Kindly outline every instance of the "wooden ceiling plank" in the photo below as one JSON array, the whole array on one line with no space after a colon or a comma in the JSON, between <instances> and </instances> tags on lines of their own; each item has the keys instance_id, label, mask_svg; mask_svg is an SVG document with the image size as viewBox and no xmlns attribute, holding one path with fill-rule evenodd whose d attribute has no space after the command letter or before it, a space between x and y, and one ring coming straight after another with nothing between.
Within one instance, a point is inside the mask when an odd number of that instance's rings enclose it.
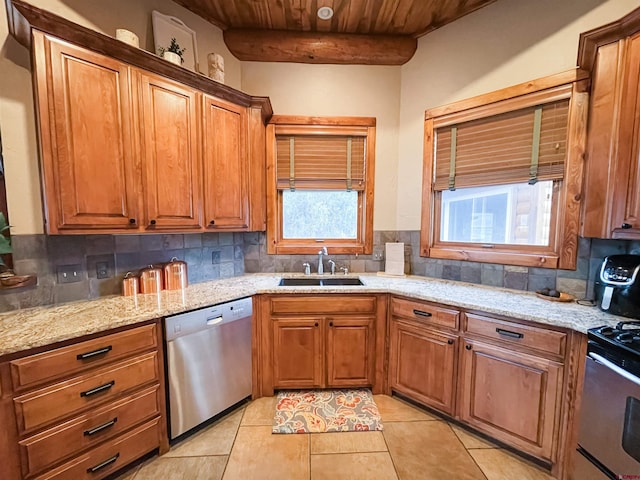
<instances>
[{"instance_id":1,"label":"wooden ceiling plank","mask_svg":"<svg viewBox=\"0 0 640 480\"><path fill-rule=\"evenodd\" d=\"M383 0L382 6L378 14L371 33L381 34L388 33L393 19L398 8L400 0Z\"/></svg>"},{"instance_id":2,"label":"wooden ceiling plank","mask_svg":"<svg viewBox=\"0 0 640 480\"><path fill-rule=\"evenodd\" d=\"M287 25L286 18L285 6L285 2L281 1L277 2L267 1L266 3L268 7L270 20L270 24L268 28L276 30L285 30Z\"/></svg>"},{"instance_id":3,"label":"wooden ceiling plank","mask_svg":"<svg viewBox=\"0 0 640 480\"><path fill-rule=\"evenodd\" d=\"M413 2L410 8L402 29L401 34L412 34L413 32L425 30L434 20L437 21L442 18L447 18L453 16L452 12L457 8L462 0L447 0L445 3L440 0L424 0L420 2Z\"/></svg>"},{"instance_id":4,"label":"wooden ceiling plank","mask_svg":"<svg viewBox=\"0 0 640 480\"><path fill-rule=\"evenodd\" d=\"M413 2L413 0L400 0L398 7L393 17L391 25L389 29L389 33L395 34L399 34L404 31L404 27L407 21Z\"/></svg>"},{"instance_id":5,"label":"wooden ceiling plank","mask_svg":"<svg viewBox=\"0 0 640 480\"><path fill-rule=\"evenodd\" d=\"M229 27L230 25L225 15L216 13L216 8L217 0L208 0L205 2L195 2L192 0L174 0L174 2L184 7L214 25L223 30Z\"/></svg>"},{"instance_id":6,"label":"wooden ceiling plank","mask_svg":"<svg viewBox=\"0 0 640 480\"><path fill-rule=\"evenodd\" d=\"M377 65L400 65L405 63L414 55L418 41L410 36L390 35L371 35L286 31L229 29L224 32L224 41L232 54L243 61L288 62L318 64L354 64Z\"/></svg>"},{"instance_id":7,"label":"wooden ceiling plank","mask_svg":"<svg viewBox=\"0 0 640 480\"><path fill-rule=\"evenodd\" d=\"M358 28L362 17L364 15L366 3L368 3L368 0L350 0L348 8L344 14L345 16L343 26L344 24L344 29L338 31L342 33L354 33L358 32Z\"/></svg>"},{"instance_id":8,"label":"wooden ceiling plank","mask_svg":"<svg viewBox=\"0 0 640 480\"><path fill-rule=\"evenodd\" d=\"M300 16L300 20L302 27L302 31L312 31L315 24L315 18L317 18L317 6L314 10L314 4L318 4L316 0L298 0L300 4L299 7Z\"/></svg>"},{"instance_id":9,"label":"wooden ceiling plank","mask_svg":"<svg viewBox=\"0 0 640 480\"><path fill-rule=\"evenodd\" d=\"M432 31L456 20L496 1L497 0L474 0L471 2L465 2L465 9L458 9L456 12L444 19L440 19L436 24L431 24L421 30L411 33L416 39Z\"/></svg>"}]
</instances>

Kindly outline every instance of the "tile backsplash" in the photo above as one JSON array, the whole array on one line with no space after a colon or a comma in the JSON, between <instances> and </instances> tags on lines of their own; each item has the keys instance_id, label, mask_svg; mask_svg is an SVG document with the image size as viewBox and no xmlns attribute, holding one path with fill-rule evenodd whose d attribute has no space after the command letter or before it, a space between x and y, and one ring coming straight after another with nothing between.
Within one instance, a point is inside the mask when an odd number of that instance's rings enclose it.
<instances>
[{"instance_id":1,"label":"tile backsplash","mask_svg":"<svg viewBox=\"0 0 640 480\"><path fill-rule=\"evenodd\" d=\"M146 265L167 262L174 256L187 262L190 283L241 275L246 272L303 272L303 262L310 262L313 271L317 271L317 255L266 255L266 235L261 232L245 233L164 234L126 235L75 235L57 236L35 235L12 235L15 271L19 274L37 274L38 286L22 289L0 291L0 311L83 300L120 293L121 281L126 272L138 270ZM375 231L374 236L374 253L384 253L385 242L405 242L405 273L531 291L547 287L555 287L582 297L592 297L593 284L598 267L605 256L618 253L640 254L640 241L621 241L590 239L580 239L577 271L543 269L425 258L419 256L419 231ZM331 249L325 260L325 272L328 268L326 260L333 259L338 267L346 265L352 273L384 271L384 260L374 260L374 255L331 255ZM67 266L77 270L78 282L62 283L58 273Z\"/></svg>"}]
</instances>

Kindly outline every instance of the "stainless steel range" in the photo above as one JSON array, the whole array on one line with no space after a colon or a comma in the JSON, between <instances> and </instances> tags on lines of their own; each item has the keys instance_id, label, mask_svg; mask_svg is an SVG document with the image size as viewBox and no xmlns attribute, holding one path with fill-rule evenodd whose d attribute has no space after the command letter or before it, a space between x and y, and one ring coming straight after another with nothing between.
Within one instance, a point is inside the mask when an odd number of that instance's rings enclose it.
<instances>
[{"instance_id":1,"label":"stainless steel range","mask_svg":"<svg viewBox=\"0 0 640 480\"><path fill-rule=\"evenodd\" d=\"M640 321L625 321L617 324L615 328L607 326L588 330L588 347L577 454L572 479L577 480L640 479Z\"/></svg>"}]
</instances>

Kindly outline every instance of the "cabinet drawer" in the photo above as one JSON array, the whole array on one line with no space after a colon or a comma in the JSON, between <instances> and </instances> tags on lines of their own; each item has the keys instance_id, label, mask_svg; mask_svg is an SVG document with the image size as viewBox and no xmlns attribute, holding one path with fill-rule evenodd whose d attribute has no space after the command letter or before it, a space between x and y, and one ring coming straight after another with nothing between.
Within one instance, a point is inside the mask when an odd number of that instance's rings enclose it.
<instances>
[{"instance_id":1,"label":"cabinet drawer","mask_svg":"<svg viewBox=\"0 0 640 480\"><path fill-rule=\"evenodd\" d=\"M156 325L146 325L129 330L82 342L76 344L20 359L10 362L13 385L17 390L64 376L69 376L92 367L102 365L146 349L156 348L157 342Z\"/></svg>"},{"instance_id":2,"label":"cabinet drawer","mask_svg":"<svg viewBox=\"0 0 640 480\"><path fill-rule=\"evenodd\" d=\"M338 297L327 295L317 295L315 296L309 296L281 297L275 296L271 298L271 314L327 314L374 313L376 309L376 296L342 296Z\"/></svg>"},{"instance_id":3,"label":"cabinet drawer","mask_svg":"<svg viewBox=\"0 0 640 480\"><path fill-rule=\"evenodd\" d=\"M131 396L126 397L95 410L19 442L23 458L23 472L31 475L60 460L117 435L149 418L159 415L160 411L159 402L158 386L156 385Z\"/></svg>"},{"instance_id":4,"label":"cabinet drawer","mask_svg":"<svg viewBox=\"0 0 640 480\"><path fill-rule=\"evenodd\" d=\"M70 479L79 480L102 478L126 465L136 459L153 450L159 446L160 430L160 418L157 418L136 428L117 438L79 456L57 468L37 477L36 480L66 480Z\"/></svg>"},{"instance_id":5,"label":"cabinet drawer","mask_svg":"<svg viewBox=\"0 0 640 480\"><path fill-rule=\"evenodd\" d=\"M523 325L478 315L466 313L466 320L465 331L467 332L502 341L511 345L517 345L529 348L559 356L564 356L567 335L564 333L531 326Z\"/></svg>"},{"instance_id":6,"label":"cabinet drawer","mask_svg":"<svg viewBox=\"0 0 640 480\"><path fill-rule=\"evenodd\" d=\"M408 300L399 298L392 298L391 303L391 309L392 315L398 316L426 323L444 327L456 330L458 327L460 312L456 310L437 306L428 303Z\"/></svg>"},{"instance_id":7,"label":"cabinet drawer","mask_svg":"<svg viewBox=\"0 0 640 480\"><path fill-rule=\"evenodd\" d=\"M113 399L121 393L158 380L157 352L152 352L117 363L18 397L14 401L19 429L21 433L50 423L58 419L80 411L92 408Z\"/></svg>"}]
</instances>

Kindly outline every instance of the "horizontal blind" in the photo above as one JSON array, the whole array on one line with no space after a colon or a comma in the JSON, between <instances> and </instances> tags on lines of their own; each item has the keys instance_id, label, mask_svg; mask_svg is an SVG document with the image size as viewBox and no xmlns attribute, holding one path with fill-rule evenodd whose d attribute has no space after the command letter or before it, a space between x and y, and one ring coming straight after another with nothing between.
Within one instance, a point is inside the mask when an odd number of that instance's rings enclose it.
<instances>
[{"instance_id":1,"label":"horizontal blind","mask_svg":"<svg viewBox=\"0 0 640 480\"><path fill-rule=\"evenodd\" d=\"M563 178L566 146L569 100L567 99L535 107L532 107L455 125L436 129L435 162L435 180L434 189L440 191L450 188L451 165L452 152L455 156L455 174L454 183L456 188L526 182L529 178L533 147L535 109L542 108L537 176L538 180L554 180ZM451 151L452 139L452 130L455 131L455 152Z\"/></svg>"},{"instance_id":2,"label":"horizontal blind","mask_svg":"<svg viewBox=\"0 0 640 480\"><path fill-rule=\"evenodd\" d=\"M316 189L347 190L350 186L351 190L364 190L365 176L365 138L360 136L354 136L276 135L277 173L277 189L284 189ZM349 142L351 146L351 154L349 163ZM293 149L291 147L291 139L293 139ZM293 151L293 163L291 157Z\"/></svg>"}]
</instances>

